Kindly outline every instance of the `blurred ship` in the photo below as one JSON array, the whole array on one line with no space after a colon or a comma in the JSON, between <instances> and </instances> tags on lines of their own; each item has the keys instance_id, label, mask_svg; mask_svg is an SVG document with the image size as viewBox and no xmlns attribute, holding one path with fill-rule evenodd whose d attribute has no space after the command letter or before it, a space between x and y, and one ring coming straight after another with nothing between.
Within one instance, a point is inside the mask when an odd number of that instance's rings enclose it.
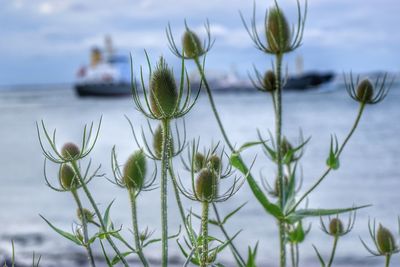
<instances>
[{"instance_id":1,"label":"blurred ship","mask_svg":"<svg viewBox=\"0 0 400 267\"><path fill-rule=\"evenodd\" d=\"M97 47L92 48L90 58L90 64L86 66L82 66L78 71L75 89L79 96L122 96L131 94L130 73L130 67L129 58L125 56L119 55L114 50L111 37L106 36L105 41L105 47L103 51Z\"/></svg>"}]
</instances>

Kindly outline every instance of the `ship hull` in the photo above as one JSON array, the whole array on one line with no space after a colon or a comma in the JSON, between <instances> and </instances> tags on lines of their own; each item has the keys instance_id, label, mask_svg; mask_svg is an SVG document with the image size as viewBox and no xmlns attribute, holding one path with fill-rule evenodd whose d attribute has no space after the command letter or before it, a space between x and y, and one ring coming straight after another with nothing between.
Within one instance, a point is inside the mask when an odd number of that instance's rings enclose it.
<instances>
[{"instance_id":1,"label":"ship hull","mask_svg":"<svg viewBox=\"0 0 400 267\"><path fill-rule=\"evenodd\" d=\"M75 90L78 96L83 97L93 96L104 97L117 97L126 96L131 94L131 84L127 83L105 83L103 84L76 84L75 86Z\"/></svg>"}]
</instances>

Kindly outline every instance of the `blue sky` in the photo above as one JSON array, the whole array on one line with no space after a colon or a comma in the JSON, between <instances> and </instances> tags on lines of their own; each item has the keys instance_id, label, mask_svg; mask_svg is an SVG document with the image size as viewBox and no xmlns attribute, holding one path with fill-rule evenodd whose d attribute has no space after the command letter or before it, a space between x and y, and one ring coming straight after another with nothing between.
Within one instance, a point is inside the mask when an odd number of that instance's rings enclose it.
<instances>
[{"instance_id":1,"label":"blue sky","mask_svg":"<svg viewBox=\"0 0 400 267\"><path fill-rule=\"evenodd\" d=\"M176 65L180 62L170 54L164 32L166 24L170 22L178 40L183 30L183 21L185 17L191 27L200 31L205 20L209 18L213 35L216 39L216 43L208 58L208 69L226 71L234 69L244 74L251 69L253 63L262 70L270 66L271 58L265 56L254 48L241 22L238 10L242 11L245 17L250 18L254 1L244 0L118 0L109 1L97 0L0 0L0 84L52 83L73 82L77 67L88 61L88 52L93 45L102 45L105 34L110 34L122 54L132 52L136 64L143 64L143 49L147 48L153 60L163 54L172 65ZM290 71L294 68L293 59L296 55L303 55L306 70L320 69L325 70L362 72L379 70L398 71L400 67L400 36L398 28L400 24L400 0L309 0L309 9L303 45L298 51L288 57L286 62ZM279 0L290 21L295 22L296 8L296 0ZM258 20L261 26L265 8L272 5L272 0L256 2L258 9Z\"/></svg>"}]
</instances>

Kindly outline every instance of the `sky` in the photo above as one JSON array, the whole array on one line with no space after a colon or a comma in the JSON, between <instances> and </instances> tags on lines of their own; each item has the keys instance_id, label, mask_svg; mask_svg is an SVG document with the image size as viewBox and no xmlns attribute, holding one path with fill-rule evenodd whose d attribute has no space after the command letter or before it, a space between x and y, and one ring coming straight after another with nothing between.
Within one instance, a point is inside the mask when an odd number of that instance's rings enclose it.
<instances>
[{"instance_id":1,"label":"sky","mask_svg":"<svg viewBox=\"0 0 400 267\"><path fill-rule=\"evenodd\" d=\"M164 28L170 23L176 39L179 40L184 28L184 19L188 21L189 26L203 36L203 25L207 18L210 22L212 34L216 41L208 56L207 69L219 72L236 71L244 75L255 65L262 71L270 67L272 58L255 49L242 24L239 14L240 10L246 19L252 18L253 0L112 0L0 0L0 85L18 84L67 83L74 81L78 67L88 62L90 47L102 45L105 34L111 35L119 53L128 55L132 53L136 67L144 63L143 49L147 50L153 63L163 54L171 66L178 66L180 61L169 52ZM347 71L362 72L382 70L393 71L400 71L400 36L398 28L400 24L400 0L308 0L308 15L302 47L288 56L285 61L290 73L294 68L294 58L301 56L304 60L304 70L331 70L337 72ZM277 0L291 23L296 23L296 0ZM261 33L265 9L273 5L273 0L262 1L256 0L258 26Z\"/></svg>"}]
</instances>

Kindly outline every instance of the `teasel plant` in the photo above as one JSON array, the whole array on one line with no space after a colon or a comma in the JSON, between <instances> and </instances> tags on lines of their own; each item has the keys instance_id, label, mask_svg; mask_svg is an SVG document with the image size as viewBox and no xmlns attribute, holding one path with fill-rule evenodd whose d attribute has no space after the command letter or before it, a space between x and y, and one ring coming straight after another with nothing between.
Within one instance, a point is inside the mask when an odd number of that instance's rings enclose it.
<instances>
[{"instance_id":1,"label":"teasel plant","mask_svg":"<svg viewBox=\"0 0 400 267\"><path fill-rule=\"evenodd\" d=\"M366 250L373 256L385 256L385 267L390 266L390 262L393 255L399 253L400 249L397 241L390 230L379 223L378 229L376 229L376 222L375 218L371 223L371 219L369 219L368 222L369 233L375 248L376 249L370 248L360 236L361 241ZM399 226L399 235L400 233L400 218L398 218Z\"/></svg>"},{"instance_id":2,"label":"teasel plant","mask_svg":"<svg viewBox=\"0 0 400 267\"><path fill-rule=\"evenodd\" d=\"M286 266L287 226L294 224L308 217L316 217L334 215L351 211L368 206L368 205L338 209L324 209L298 208L319 185L331 171L339 168L339 157L357 127L365 106L369 104L375 104L382 101L390 88L387 81L387 76L377 79L375 84L356 81L346 82L346 87L351 97L360 103L359 112L354 123L344 141L340 143L335 135L332 135L326 170L303 194L298 197L294 186L284 185L285 168L284 141L282 130L282 90L285 84L285 79L282 74L282 63L285 55L294 51L301 46L307 14L307 0L303 9L297 0L298 17L296 26L290 26L283 11L279 6L277 1L274 1L274 5L267 10L264 21L264 42L256 26L255 5L253 11L253 17L248 25L242 14L241 17L244 25L256 48L265 54L272 55L275 59L273 70L267 71L263 78L260 74L252 81L260 91L269 92L272 96L275 115L275 137L270 140L274 145L273 153L277 171L278 182L280 190L277 203L270 200L251 174L247 175L247 181L254 195L266 211L277 220L279 228L280 256L280 266ZM182 38L182 50L178 47L169 24L166 31L170 49L177 57L188 60L193 60L198 70L209 100L213 112L225 142L231 153L230 159L232 165L246 175L249 169L244 162L240 153L252 146L266 143L264 139L257 142L247 142L238 148L234 147L228 136L216 107L209 84L205 74L205 59L215 41L211 36L209 22L206 23L206 37L203 42L188 26L185 21L185 32ZM296 152L295 148L289 148L288 155L292 157ZM299 151L308 143L309 138L300 145ZM366 95L365 90L372 91Z\"/></svg>"},{"instance_id":3,"label":"teasel plant","mask_svg":"<svg viewBox=\"0 0 400 267\"><path fill-rule=\"evenodd\" d=\"M134 78L132 58L131 59L131 72L133 100L137 109L146 117L152 120L158 120L161 124L161 155L158 155L161 161L161 180L160 184L161 190L161 205L162 243L162 266L168 266L168 228L167 193L167 180L171 165L173 152L171 152L171 138L170 125L171 121L184 117L194 106L198 98L201 87L201 82L196 92L194 97L191 96L192 90L188 74L186 70L184 60L181 60L180 80L178 86L175 80L173 70L169 67L162 56L153 72L147 52L145 52L149 71L149 89L145 86L142 68L140 68L140 78L144 101L141 98L139 89Z\"/></svg>"},{"instance_id":4,"label":"teasel plant","mask_svg":"<svg viewBox=\"0 0 400 267\"><path fill-rule=\"evenodd\" d=\"M84 170L80 162L87 158L93 149L97 141L99 136L102 119L101 117L96 130L93 121L89 127L85 125L83 131L81 147L71 142L65 143L59 152L56 141L56 129L50 134L46 127L44 122L36 123L38 137L42 152L45 157L44 174L46 185L57 192L71 192L77 204L80 216L81 225L77 225L75 233L70 233L57 228L42 216L41 216L51 228L64 237L78 245L86 247L89 261L92 267L96 265L90 245L99 237L106 238L106 239L116 254L116 257L122 262L124 266L129 266L122 253L121 253L111 237L112 232L110 226L109 214L110 204L105 212L103 217L88 187L88 183L95 177L102 176L99 172L101 165L90 174L91 164L91 159ZM99 233L89 238L88 229L88 223L90 223L90 217L82 205L78 192L79 188L83 190L93 209L95 214L98 218ZM53 186L48 179L46 171L46 161L48 160L59 165L59 175L58 173L59 186ZM83 238L81 237L81 228L83 232Z\"/></svg>"},{"instance_id":5,"label":"teasel plant","mask_svg":"<svg viewBox=\"0 0 400 267\"><path fill-rule=\"evenodd\" d=\"M328 262L325 262L319 251L315 245L312 245L317 255L319 260L322 267L328 267L332 266L334 260L337 247L339 239L344 236L350 233L354 226L356 218L356 211L350 213L346 226L339 217L338 215L333 218L332 219L329 215L328 220L329 224L327 226L321 216L320 221L322 231L328 235L333 237L333 244L330 256Z\"/></svg>"},{"instance_id":6,"label":"teasel plant","mask_svg":"<svg viewBox=\"0 0 400 267\"><path fill-rule=\"evenodd\" d=\"M184 196L193 201L200 202L202 206L202 211L201 215L193 215L201 220L200 233L197 235L193 229L190 217L192 212L188 215L188 224L191 229L189 239L195 241L190 244L185 240L186 244L192 251L188 254L178 242L180 249L187 258L185 266L190 262L196 265L203 267L213 265L219 252L229 245L239 233L239 232L232 238L224 242L216 238L209 235L209 227L210 221L209 210L210 206L220 202L225 202L235 194L240 188L244 182L244 178L235 176L229 187L225 191L221 193L220 184L222 181L234 175L231 165L223 166L223 157L227 157L223 149L219 154L217 151L219 143L208 150L204 154L199 152L199 140L194 140L188 150L188 160L183 162L186 170L190 172L191 181L191 186L187 186L177 175L179 183L178 188ZM216 241L221 244L210 249L209 244Z\"/></svg>"},{"instance_id":7,"label":"teasel plant","mask_svg":"<svg viewBox=\"0 0 400 267\"><path fill-rule=\"evenodd\" d=\"M147 179L147 163L146 156L143 150L135 151L127 160L122 169L118 162L115 145L112 150L111 160L113 176L115 181L109 180L114 184L122 188L127 190L129 196L132 222L132 229L134 238L135 250L133 250L138 256L144 267L148 267L149 264L143 252L143 240L139 231L137 211L137 198L142 191L147 191L155 189L154 183L157 176L157 166L155 165L153 173L149 179Z\"/></svg>"}]
</instances>

